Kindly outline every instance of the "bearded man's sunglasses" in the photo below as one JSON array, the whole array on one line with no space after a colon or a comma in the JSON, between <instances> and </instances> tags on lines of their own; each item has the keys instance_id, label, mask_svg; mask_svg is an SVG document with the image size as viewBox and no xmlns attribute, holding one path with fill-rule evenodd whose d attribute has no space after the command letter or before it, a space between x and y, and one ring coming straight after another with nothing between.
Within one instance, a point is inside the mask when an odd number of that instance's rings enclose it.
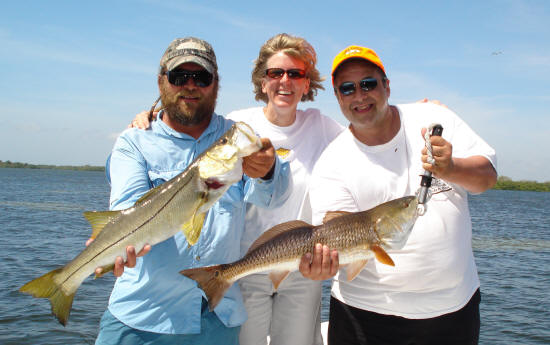
<instances>
[{"instance_id":1,"label":"bearded man's sunglasses","mask_svg":"<svg viewBox=\"0 0 550 345\"><path fill-rule=\"evenodd\" d=\"M175 86L182 86L186 84L189 79L192 79L196 86L203 88L211 85L213 80L213 75L205 70L196 71L180 70L174 70L172 71L167 71L166 73L169 83Z\"/></svg>"}]
</instances>

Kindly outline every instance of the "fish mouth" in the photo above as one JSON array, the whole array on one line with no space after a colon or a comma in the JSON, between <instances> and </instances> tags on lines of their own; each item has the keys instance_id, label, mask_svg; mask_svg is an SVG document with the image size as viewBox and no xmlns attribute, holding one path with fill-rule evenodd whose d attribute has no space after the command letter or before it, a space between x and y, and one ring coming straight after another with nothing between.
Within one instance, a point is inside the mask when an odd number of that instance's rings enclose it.
<instances>
[{"instance_id":1,"label":"fish mouth","mask_svg":"<svg viewBox=\"0 0 550 345\"><path fill-rule=\"evenodd\" d=\"M207 184L208 189L211 189L216 190L225 186L225 183L217 179L213 178L208 178L205 182L206 186Z\"/></svg>"},{"instance_id":2,"label":"fish mouth","mask_svg":"<svg viewBox=\"0 0 550 345\"><path fill-rule=\"evenodd\" d=\"M239 158L243 157L248 156L253 153L259 151L262 147L261 141L254 131L250 126L243 122L237 122L236 127L237 131L241 134L232 140L240 149L237 154Z\"/></svg>"}]
</instances>

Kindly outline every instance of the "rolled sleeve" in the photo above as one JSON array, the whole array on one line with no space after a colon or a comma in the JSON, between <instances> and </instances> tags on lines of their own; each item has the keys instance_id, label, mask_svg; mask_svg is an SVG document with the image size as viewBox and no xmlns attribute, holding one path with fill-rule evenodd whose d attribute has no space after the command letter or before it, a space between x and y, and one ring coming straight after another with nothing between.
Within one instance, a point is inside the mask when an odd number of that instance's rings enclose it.
<instances>
[{"instance_id":1,"label":"rolled sleeve","mask_svg":"<svg viewBox=\"0 0 550 345\"><path fill-rule=\"evenodd\" d=\"M147 171L147 165L144 158L138 150L122 135L117 140L106 166L108 167L111 186L110 203L110 210L122 209L130 207L138 200L140 196L147 192L151 187Z\"/></svg>"}]
</instances>

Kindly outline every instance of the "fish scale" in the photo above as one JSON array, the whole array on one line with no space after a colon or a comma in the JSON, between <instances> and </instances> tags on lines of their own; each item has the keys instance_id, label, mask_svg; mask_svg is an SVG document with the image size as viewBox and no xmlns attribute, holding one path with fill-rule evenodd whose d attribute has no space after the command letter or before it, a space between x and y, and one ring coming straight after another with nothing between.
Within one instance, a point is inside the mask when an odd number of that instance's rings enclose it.
<instances>
[{"instance_id":1,"label":"fish scale","mask_svg":"<svg viewBox=\"0 0 550 345\"><path fill-rule=\"evenodd\" d=\"M417 211L418 199L414 196L408 196L387 202L365 211L353 213L347 212L329 212L325 218L324 223L318 226L313 226L302 221L293 221L280 224L264 232L252 245L243 258L232 263L183 270L181 273L189 278L194 279L207 295L210 310L213 310L222 298L224 293L236 280L251 274L265 271L269 271L275 290L290 272L297 270L302 256L307 253L312 253L316 244L320 243L338 251L340 265L349 264L347 268L348 279L353 279L365 265L368 259L374 256L379 262L394 266L393 260L384 250L391 249L399 249L404 246L418 216Z\"/></svg>"},{"instance_id":2,"label":"fish scale","mask_svg":"<svg viewBox=\"0 0 550 345\"><path fill-rule=\"evenodd\" d=\"M66 325L76 290L87 277L94 272L97 267L102 267L104 272L111 270L116 257L121 256L126 260L126 246L134 246L137 251L147 244L154 245L171 237L179 231L183 231L189 245L194 245L198 240L206 213L209 209L233 183L240 181L242 177L242 158L261 149L261 142L250 127L242 122L236 123L217 141L195 159L182 173L146 193L130 208L120 211L84 212L85 217L92 223L94 241L76 257L64 266L31 281L21 287L20 291L36 297L49 299L52 312L61 324Z\"/></svg>"}]
</instances>

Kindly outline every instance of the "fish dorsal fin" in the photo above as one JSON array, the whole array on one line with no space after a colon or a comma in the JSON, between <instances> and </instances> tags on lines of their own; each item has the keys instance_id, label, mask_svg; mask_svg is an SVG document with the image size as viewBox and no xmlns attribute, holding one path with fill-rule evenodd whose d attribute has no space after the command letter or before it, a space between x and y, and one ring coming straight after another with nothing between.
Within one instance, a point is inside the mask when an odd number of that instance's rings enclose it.
<instances>
[{"instance_id":1,"label":"fish dorsal fin","mask_svg":"<svg viewBox=\"0 0 550 345\"><path fill-rule=\"evenodd\" d=\"M382 263L387 265L394 266L396 266L391 258L383 248L377 245L375 245L371 247L371 248L377 260Z\"/></svg>"},{"instance_id":2,"label":"fish dorsal fin","mask_svg":"<svg viewBox=\"0 0 550 345\"><path fill-rule=\"evenodd\" d=\"M304 227L312 228L313 226L303 221L298 220L289 221L284 223L279 224L273 227L266 231L256 239L247 252L248 253L270 240L276 236L287 231L297 228Z\"/></svg>"},{"instance_id":3,"label":"fish dorsal fin","mask_svg":"<svg viewBox=\"0 0 550 345\"><path fill-rule=\"evenodd\" d=\"M368 261L368 259L364 259L366 260L362 260L356 261L351 263L346 266L346 277L348 281L352 281L366 265Z\"/></svg>"},{"instance_id":4,"label":"fish dorsal fin","mask_svg":"<svg viewBox=\"0 0 550 345\"><path fill-rule=\"evenodd\" d=\"M341 211L327 211L323 219L323 223L326 223L331 220L345 215L351 214L353 212Z\"/></svg>"},{"instance_id":5,"label":"fish dorsal fin","mask_svg":"<svg viewBox=\"0 0 550 345\"><path fill-rule=\"evenodd\" d=\"M282 281L289 275L290 271L286 270L287 271L273 271L269 273L269 277L273 284L275 290L277 290Z\"/></svg>"},{"instance_id":6,"label":"fish dorsal fin","mask_svg":"<svg viewBox=\"0 0 550 345\"><path fill-rule=\"evenodd\" d=\"M137 206L145 202L150 199L155 195L161 190L165 188L169 188L172 185L177 181L180 181L180 179L185 179L180 185L186 185L198 172L198 166L192 164L181 173L165 183L163 183L149 190L138 199L134 205Z\"/></svg>"},{"instance_id":7,"label":"fish dorsal fin","mask_svg":"<svg viewBox=\"0 0 550 345\"><path fill-rule=\"evenodd\" d=\"M108 223L116 218L120 215L121 211L87 211L83 213L84 217L88 220L92 227L92 233L91 238L95 239L105 226Z\"/></svg>"},{"instance_id":8,"label":"fish dorsal fin","mask_svg":"<svg viewBox=\"0 0 550 345\"><path fill-rule=\"evenodd\" d=\"M135 202L134 206L137 206L143 203L147 200L151 198L154 194L156 194L159 189L166 187L162 184L158 186L149 190L144 194Z\"/></svg>"}]
</instances>

